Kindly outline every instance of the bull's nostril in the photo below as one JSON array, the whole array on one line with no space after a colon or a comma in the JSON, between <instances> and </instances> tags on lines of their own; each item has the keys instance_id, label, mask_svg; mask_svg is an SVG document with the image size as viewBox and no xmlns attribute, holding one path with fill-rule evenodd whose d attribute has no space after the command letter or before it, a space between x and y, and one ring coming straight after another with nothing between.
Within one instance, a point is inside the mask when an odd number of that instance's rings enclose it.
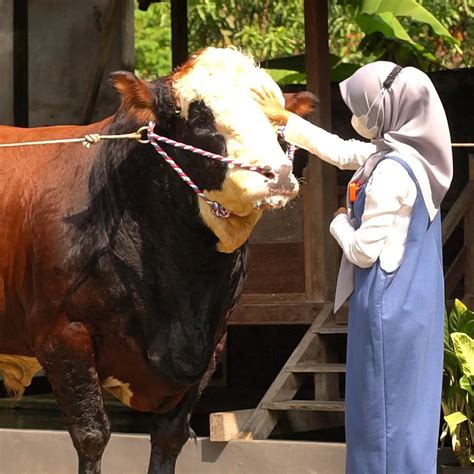
<instances>
[{"instance_id":1,"label":"bull's nostril","mask_svg":"<svg viewBox=\"0 0 474 474\"><path fill-rule=\"evenodd\" d=\"M274 179L275 178L275 174L273 172L271 167L269 166L264 166L262 170L263 172L262 174L266 177L270 179Z\"/></svg>"}]
</instances>

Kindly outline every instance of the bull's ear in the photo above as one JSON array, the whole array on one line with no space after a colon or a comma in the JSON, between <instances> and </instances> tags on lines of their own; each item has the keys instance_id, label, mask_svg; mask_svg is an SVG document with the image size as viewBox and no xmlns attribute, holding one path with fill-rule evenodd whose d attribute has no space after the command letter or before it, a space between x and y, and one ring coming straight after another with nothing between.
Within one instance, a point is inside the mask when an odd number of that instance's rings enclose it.
<instances>
[{"instance_id":1,"label":"bull's ear","mask_svg":"<svg viewBox=\"0 0 474 474\"><path fill-rule=\"evenodd\" d=\"M140 112L140 114L146 113L153 114L153 93L150 85L146 82L140 79L132 73L127 71L119 71L111 74L111 80L114 87L121 96L122 98L122 107L127 110Z\"/></svg>"},{"instance_id":2,"label":"bull's ear","mask_svg":"<svg viewBox=\"0 0 474 474\"><path fill-rule=\"evenodd\" d=\"M315 95L310 92L306 91L285 94L285 108L289 111L294 113L304 118L309 118L313 113L317 105L318 101Z\"/></svg>"}]
</instances>

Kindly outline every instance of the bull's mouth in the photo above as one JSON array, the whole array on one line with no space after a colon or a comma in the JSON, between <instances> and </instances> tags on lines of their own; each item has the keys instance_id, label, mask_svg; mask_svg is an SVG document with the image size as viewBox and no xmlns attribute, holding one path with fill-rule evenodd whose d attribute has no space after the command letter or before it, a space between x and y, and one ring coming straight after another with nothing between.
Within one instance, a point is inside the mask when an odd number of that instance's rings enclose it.
<instances>
[{"instance_id":1,"label":"bull's mouth","mask_svg":"<svg viewBox=\"0 0 474 474\"><path fill-rule=\"evenodd\" d=\"M272 181L259 179L255 179L255 175L249 175L238 172L234 174L234 179L226 179L222 189L214 191L206 191L205 193L209 199L220 204L224 208L230 212L231 217L237 218L246 218L256 212L268 210L274 210L279 209L287 205L289 201L297 197L299 190L299 186L296 180L280 180ZM250 178L251 182L247 183Z\"/></svg>"},{"instance_id":2,"label":"bull's mouth","mask_svg":"<svg viewBox=\"0 0 474 474\"><path fill-rule=\"evenodd\" d=\"M298 192L294 190L282 189L271 189L269 193L271 196L276 195L288 196L291 198L292 198L296 197L297 193Z\"/></svg>"},{"instance_id":3,"label":"bull's mouth","mask_svg":"<svg viewBox=\"0 0 474 474\"><path fill-rule=\"evenodd\" d=\"M254 209L272 210L276 210L285 207L289 201L297 196L298 192L297 190L279 189L272 189L261 199L259 199L254 202Z\"/></svg>"}]
</instances>

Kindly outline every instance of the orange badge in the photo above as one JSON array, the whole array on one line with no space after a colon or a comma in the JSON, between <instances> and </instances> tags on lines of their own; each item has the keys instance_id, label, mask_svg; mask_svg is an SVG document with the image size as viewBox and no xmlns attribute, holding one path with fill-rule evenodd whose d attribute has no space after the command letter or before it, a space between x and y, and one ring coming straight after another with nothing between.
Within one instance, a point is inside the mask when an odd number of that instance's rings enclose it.
<instances>
[{"instance_id":1,"label":"orange badge","mask_svg":"<svg viewBox=\"0 0 474 474\"><path fill-rule=\"evenodd\" d=\"M350 182L348 186L349 197L349 201L352 203L356 201L357 197L358 189L358 183L356 182Z\"/></svg>"}]
</instances>

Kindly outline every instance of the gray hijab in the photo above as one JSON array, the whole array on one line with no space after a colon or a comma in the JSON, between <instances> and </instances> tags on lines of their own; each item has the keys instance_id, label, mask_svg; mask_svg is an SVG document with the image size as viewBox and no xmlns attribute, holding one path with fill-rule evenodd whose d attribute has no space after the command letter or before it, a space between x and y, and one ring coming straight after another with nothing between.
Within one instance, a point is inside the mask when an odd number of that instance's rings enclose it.
<instances>
[{"instance_id":1,"label":"gray hijab","mask_svg":"<svg viewBox=\"0 0 474 474\"><path fill-rule=\"evenodd\" d=\"M350 77L340 84L341 95L345 103L355 116L368 114L368 127L379 126L378 137L371 142L376 145L376 152L368 158L363 167L356 172L353 179L365 181L370 175L377 163L387 154L399 156L410 166L418 181L431 221L434 217L451 183L453 171L452 153L450 134L445 111L435 88L427 75L414 67L406 67L401 70L388 90L382 92L382 84L396 66L393 62L379 61L361 67Z\"/></svg>"}]
</instances>

